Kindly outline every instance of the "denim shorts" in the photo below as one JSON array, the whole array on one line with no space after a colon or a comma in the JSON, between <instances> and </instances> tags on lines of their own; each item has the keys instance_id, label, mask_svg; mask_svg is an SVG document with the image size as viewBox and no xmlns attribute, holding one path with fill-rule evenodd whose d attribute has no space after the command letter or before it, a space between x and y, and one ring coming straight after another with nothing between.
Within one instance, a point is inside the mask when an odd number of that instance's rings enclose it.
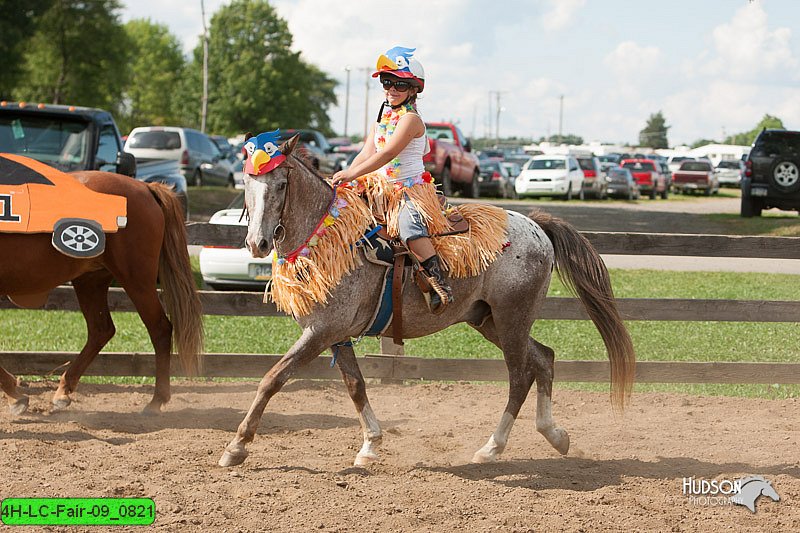
<instances>
[{"instance_id":1,"label":"denim shorts","mask_svg":"<svg viewBox=\"0 0 800 533\"><path fill-rule=\"evenodd\" d=\"M429 237L429 233L427 227L423 218L414 205L406 196L398 214L399 237L405 243L409 241L424 237Z\"/></svg>"}]
</instances>

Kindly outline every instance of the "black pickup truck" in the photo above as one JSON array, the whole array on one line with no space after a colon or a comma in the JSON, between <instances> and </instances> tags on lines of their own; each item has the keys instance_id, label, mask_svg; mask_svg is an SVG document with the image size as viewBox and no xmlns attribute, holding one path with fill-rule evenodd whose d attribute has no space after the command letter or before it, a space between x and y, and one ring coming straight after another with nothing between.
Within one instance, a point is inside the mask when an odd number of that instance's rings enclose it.
<instances>
[{"instance_id":1,"label":"black pickup truck","mask_svg":"<svg viewBox=\"0 0 800 533\"><path fill-rule=\"evenodd\" d=\"M116 124L110 112L99 109L74 106L1 101L0 106L0 152L23 155L67 172L81 170L102 170L130 176L140 181L164 183L172 187L180 199L188 216L187 184L176 161L160 160L137 163L133 155L123 151L123 142Z\"/></svg>"}]
</instances>

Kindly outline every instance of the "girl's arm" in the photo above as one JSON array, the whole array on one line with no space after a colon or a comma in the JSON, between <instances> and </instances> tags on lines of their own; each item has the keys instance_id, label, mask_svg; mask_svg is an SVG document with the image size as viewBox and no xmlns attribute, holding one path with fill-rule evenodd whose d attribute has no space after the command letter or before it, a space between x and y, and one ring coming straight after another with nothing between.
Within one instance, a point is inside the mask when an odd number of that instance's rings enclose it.
<instances>
[{"instance_id":1,"label":"girl's arm","mask_svg":"<svg viewBox=\"0 0 800 533\"><path fill-rule=\"evenodd\" d=\"M419 137L424 133L424 124L419 116L409 112L400 119L396 128L382 151L375 151L373 143L366 143L372 145L372 153L366 157L367 144L354 162L345 170L336 173L333 177L333 184L348 181L379 169L396 157L414 138ZM366 156L362 161L358 161L362 156Z\"/></svg>"}]
</instances>

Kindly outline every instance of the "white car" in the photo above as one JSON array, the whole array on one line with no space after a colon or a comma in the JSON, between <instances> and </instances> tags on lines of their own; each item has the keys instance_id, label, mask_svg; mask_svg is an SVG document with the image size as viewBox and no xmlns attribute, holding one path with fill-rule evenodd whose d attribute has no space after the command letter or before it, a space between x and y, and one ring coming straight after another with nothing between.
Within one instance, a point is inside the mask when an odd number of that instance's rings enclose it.
<instances>
[{"instance_id":1,"label":"white car","mask_svg":"<svg viewBox=\"0 0 800 533\"><path fill-rule=\"evenodd\" d=\"M575 157L571 155L537 155L530 159L523 167L515 182L515 188L518 196L541 196L560 197L566 200L572 199L573 195L583 199L583 186L584 176Z\"/></svg>"},{"instance_id":2,"label":"white car","mask_svg":"<svg viewBox=\"0 0 800 533\"><path fill-rule=\"evenodd\" d=\"M714 171L717 175L720 186L727 186L740 187L742 178L745 171L744 163L740 160L722 160L717 165Z\"/></svg>"},{"instance_id":3,"label":"white car","mask_svg":"<svg viewBox=\"0 0 800 533\"><path fill-rule=\"evenodd\" d=\"M201 274L205 283L213 289L218 290L252 290L263 291L272 274L272 263L271 254L265 258L254 258L241 242L240 247L204 246L201 250L199 256ZM243 194L241 194L227 208L217 212L209 220L209 224L219 224L247 226L246 217L242 217L243 205Z\"/></svg>"}]
</instances>

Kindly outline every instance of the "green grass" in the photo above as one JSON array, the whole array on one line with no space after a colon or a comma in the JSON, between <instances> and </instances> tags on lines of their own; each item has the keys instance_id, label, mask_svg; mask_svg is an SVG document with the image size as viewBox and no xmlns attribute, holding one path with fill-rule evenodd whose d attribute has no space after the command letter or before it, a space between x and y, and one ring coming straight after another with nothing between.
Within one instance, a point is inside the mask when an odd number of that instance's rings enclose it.
<instances>
[{"instance_id":1,"label":"green grass","mask_svg":"<svg viewBox=\"0 0 800 533\"><path fill-rule=\"evenodd\" d=\"M642 361L733 361L800 362L800 329L793 323L667 322L629 321L627 325L634 340L638 359ZM648 270L613 270L611 276L616 296L628 298L676 298L766 300L800 300L800 277L795 275L767 274L652 271ZM86 335L84 321L78 312L2 310L0 314L0 351L27 350L78 352L82 347ZM284 353L300 335L300 328L289 318L206 316L206 351L213 353ZM554 348L558 359L598 360L606 358L602 341L591 321L541 320L535 323L532 332L536 339ZM470 327L460 324L426 338L406 340L405 348L406 355L444 358L502 358L501 352ZM800 386L781 387L746 385L666 385L639 385L639 390L681 391L696 394L719 394L767 397L800 396ZM117 332L105 351L130 352L152 352L146 331L135 313L114 313ZM378 353L380 349L377 339L366 338L356 348L357 354ZM549 293L553 296L570 296L555 277ZM581 384L578 388L590 390L607 390L605 385Z\"/></svg>"}]
</instances>

